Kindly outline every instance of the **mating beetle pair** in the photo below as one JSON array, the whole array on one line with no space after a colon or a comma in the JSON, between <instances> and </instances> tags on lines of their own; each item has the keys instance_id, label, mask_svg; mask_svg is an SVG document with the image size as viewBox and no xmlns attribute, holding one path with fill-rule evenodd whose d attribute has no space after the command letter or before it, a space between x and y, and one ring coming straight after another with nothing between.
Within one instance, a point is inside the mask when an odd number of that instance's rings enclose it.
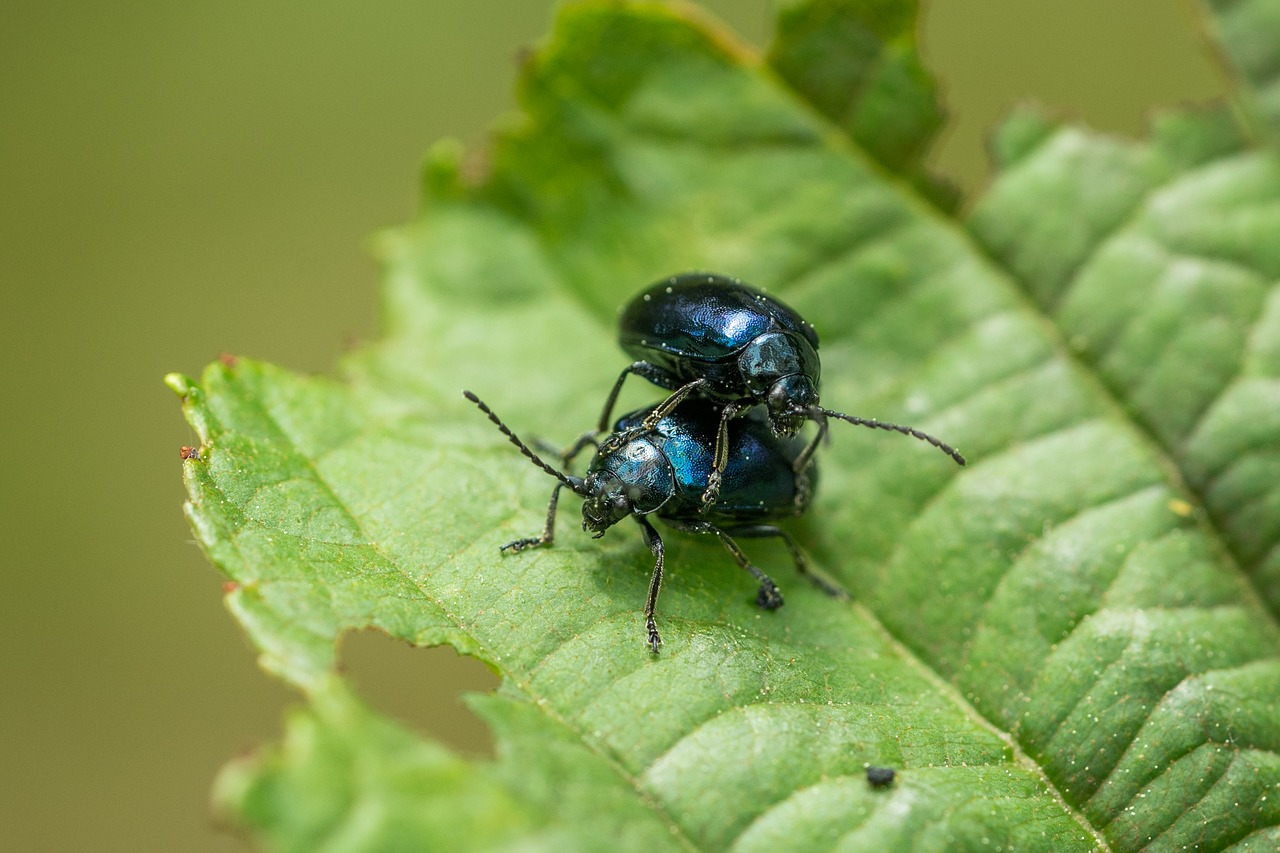
<instances>
[{"instance_id":1,"label":"mating beetle pair","mask_svg":"<svg viewBox=\"0 0 1280 853\"><path fill-rule=\"evenodd\" d=\"M620 344L636 361L623 370L608 397L595 433L588 433L563 456L565 466L589 443L597 448L584 479L565 474L543 461L471 392L464 392L532 463L557 479L542 535L509 543L501 549L516 551L552 542L559 491L565 486L584 498L582 526L597 538L627 515L635 518L656 561L645 606L647 639L655 654L661 641L653 618L664 568L663 541L646 516L653 514L680 531L716 534L738 563L760 582L757 605L774 610L784 602L774 582L748 560L732 537L782 537L799 570L832 595L842 594L838 587L809 572L802 553L788 533L769 522L803 513L809 504L816 475L813 453L826 435L828 418L904 433L933 444L963 466L965 460L954 448L914 428L837 413L819 406L820 367L817 332L792 309L741 282L718 275L686 274L658 282L629 302L620 319ZM603 441L596 443L595 436L608 430L611 412L627 376L635 373L672 392L662 403L622 417ZM795 436L806 419L818 423L817 435L807 443Z\"/></svg>"}]
</instances>

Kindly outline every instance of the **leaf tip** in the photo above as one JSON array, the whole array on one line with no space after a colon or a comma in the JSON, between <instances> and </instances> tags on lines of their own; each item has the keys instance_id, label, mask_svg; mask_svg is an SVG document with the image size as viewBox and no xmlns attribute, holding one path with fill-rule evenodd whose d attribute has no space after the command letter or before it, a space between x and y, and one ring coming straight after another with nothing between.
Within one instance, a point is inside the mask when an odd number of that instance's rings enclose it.
<instances>
[{"instance_id":1,"label":"leaf tip","mask_svg":"<svg viewBox=\"0 0 1280 853\"><path fill-rule=\"evenodd\" d=\"M163 380L166 386L175 392L180 398L184 399L188 398L193 391L198 390L198 387L194 380L184 374L173 372L165 375Z\"/></svg>"},{"instance_id":2,"label":"leaf tip","mask_svg":"<svg viewBox=\"0 0 1280 853\"><path fill-rule=\"evenodd\" d=\"M1029 102L1019 105L1002 121L988 141L990 154L998 169L1008 169L1033 151L1061 126L1061 121L1051 116L1047 110L1035 103Z\"/></svg>"},{"instance_id":3,"label":"leaf tip","mask_svg":"<svg viewBox=\"0 0 1280 853\"><path fill-rule=\"evenodd\" d=\"M468 171L469 166L476 167L475 161L468 162L468 153L462 142L452 137L437 141L430 147L422 162L421 179L425 202L455 200L465 197L468 184L474 185L482 182L486 169L479 166Z\"/></svg>"}]
</instances>

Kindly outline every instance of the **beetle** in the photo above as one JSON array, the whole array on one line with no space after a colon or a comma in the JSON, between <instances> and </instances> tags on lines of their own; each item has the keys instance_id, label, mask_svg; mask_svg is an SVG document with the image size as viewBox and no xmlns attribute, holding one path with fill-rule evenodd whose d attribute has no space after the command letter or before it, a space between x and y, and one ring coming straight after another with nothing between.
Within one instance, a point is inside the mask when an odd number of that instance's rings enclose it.
<instances>
[{"instance_id":1,"label":"beetle","mask_svg":"<svg viewBox=\"0 0 1280 853\"><path fill-rule=\"evenodd\" d=\"M868 765L865 770L866 778L870 786L874 788L884 788L892 785L896 774L894 768Z\"/></svg>"},{"instance_id":2,"label":"beetle","mask_svg":"<svg viewBox=\"0 0 1280 853\"><path fill-rule=\"evenodd\" d=\"M559 481L553 489L542 534L506 543L500 550L516 552L552 543L559 496L564 486L583 498L582 527L596 538L625 517L634 518L655 560L644 611L648 645L657 654L661 640L654 617L664 569L664 544L648 516L656 516L669 526L686 533L715 534L741 567L760 583L755 603L766 611L780 608L785 601L773 580L748 560L734 538L782 538L799 572L832 596L845 597L844 591L809 568L806 558L791 535L771 522L801 514L809 506L816 480L816 465L811 459L797 471L795 463L805 447L800 439L776 435L763 414L736 419L726 441L729 454L719 498L709 509L701 503L713 462L711 442L720 427L720 410L709 401L695 397L684 400L647 427L655 407L638 410L619 419L612 437L599 445L584 478L565 474L542 460L477 396L468 391L464 393L532 463Z\"/></svg>"},{"instance_id":3,"label":"beetle","mask_svg":"<svg viewBox=\"0 0 1280 853\"><path fill-rule=\"evenodd\" d=\"M628 375L636 374L673 393L634 429L645 432L691 394L718 402L722 407L713 460L702 502L708 509L715 503L731 453L726 437L729 422L751 408L763 406L776 436L793 437L807 419L817 422L818 432L808 446L794 457L797 473L804 468L827 433L827 419L833 418L864 427L895 431L929 443L963 466L966 460L955 448L913 427L836 412L819 405L820 366L818 336L812 324L780 301L736 279L709 273L686 273L658 281L632 299L624 308L619 319L619 343L634 362L622 370L607 399L594 435L606 432L614 405ZM586 434L566 457L594 436Z\"/></svg>"}]
</instances>

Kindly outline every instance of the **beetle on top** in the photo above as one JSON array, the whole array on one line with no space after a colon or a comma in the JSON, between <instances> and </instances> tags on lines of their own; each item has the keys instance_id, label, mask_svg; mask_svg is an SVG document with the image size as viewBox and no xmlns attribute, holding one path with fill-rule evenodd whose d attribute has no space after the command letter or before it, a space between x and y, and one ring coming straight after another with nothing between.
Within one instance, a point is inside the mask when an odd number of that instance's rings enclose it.
<instances>
[{"instance_id":1,"label":"beetle on top","mask_svg":"<svg viewBox=\"0 0 1280 853\"><path fill-rule=\"evenodd\" d=\"M638 429L648 429L690 394L713 400L722 407L713 464L703 501L708 507L714 503L728 459L727 427L730 420L759 405L765 406L773 431L780 436L793 436L807 419L818 423L818 433L795 461L797 473L803 469L825 436L829 417L871 428L896 431L930 443L964 466L966 460L958 451L934 437L912 427L839 413L819 406L820 365L817 330L788 305L738 280L711 273L686 273L658 281L632 299L622 310L619 322L619 341L624 351L636 360L622 371L606 401L596 432L606 432L613 407L626 378L633 373L673 392Z\"/></svg>"}]
</instances>

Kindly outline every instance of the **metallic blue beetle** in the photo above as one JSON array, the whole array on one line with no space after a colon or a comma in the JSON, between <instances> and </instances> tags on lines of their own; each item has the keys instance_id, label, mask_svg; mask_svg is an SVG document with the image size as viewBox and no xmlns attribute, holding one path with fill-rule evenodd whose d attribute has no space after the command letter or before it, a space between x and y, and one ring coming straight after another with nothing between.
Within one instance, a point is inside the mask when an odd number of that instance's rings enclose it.
<instances>
[{"instance_id":1,"label":"metallic blue beetle","mask_svg":"<svg viewBox=\"0 0 1280 853\"><path fill-rule=\"evenodd\" d=\"M582 527L596 538L625 517L634 517L656 561L644 610L649 647L656 653L661 641L655 622L656 605L664 568L664 542L647 517L653 514L675 529L691 533L715 534L742 568L759 582L756 604L770 610L780 607L784 600L772 579L751 563L731 535L749 538L777 537L783 539L800 571L831 595L844 596L842 589L810 571L799 547L787 532L769 522L798 515L809 507L817 470L811 459L797 470L796 462L805 449L802 440L775 435L764 415L753 415L737 420L727 434L728 463L723 470L722 484L716 504L707 508L702 500L712 468L711 442L721 427L720 410L704 399L691 398L674 407L648 427L654 407L627 414L617 422L613 435L600 444L584 478L564 474L543 461L511 431L491 409L471 392L463 391L529 460L559 481L553 490L542 535L508 542L501 550L517 551L552 543L559 491L566 486L583 498Z\"/></svg>"},{"instance_id":2,"label":"metallic blue beetle","mask_svg":"<svg viewBox=\"0 0 1280 853\"><path fill-rule=\"evenodd\" d=\"M735 279L708 273L688 273L661 280L639 294L624 308L619 321L619 342L626 353L637 360L622 371L606 402L595 434L606 432L615 402L627 376L634 373L673 393L635 429L643 433L691 394L717 402L722 408L714 445L714 457L702 503L709 508L714 504L732 453L725 440L728 422L757 405L765 406L774 435L793 436L807 419L818 423L818 435L795 458L797 473L805 467L827 431L827 418L837 418L857 425L900 432L932 444L964 466L965 460L958 451L924 432L906 426L834 412L819 405L820 365L815 327L783 303Z\"/></svg>"}]
</instances>

